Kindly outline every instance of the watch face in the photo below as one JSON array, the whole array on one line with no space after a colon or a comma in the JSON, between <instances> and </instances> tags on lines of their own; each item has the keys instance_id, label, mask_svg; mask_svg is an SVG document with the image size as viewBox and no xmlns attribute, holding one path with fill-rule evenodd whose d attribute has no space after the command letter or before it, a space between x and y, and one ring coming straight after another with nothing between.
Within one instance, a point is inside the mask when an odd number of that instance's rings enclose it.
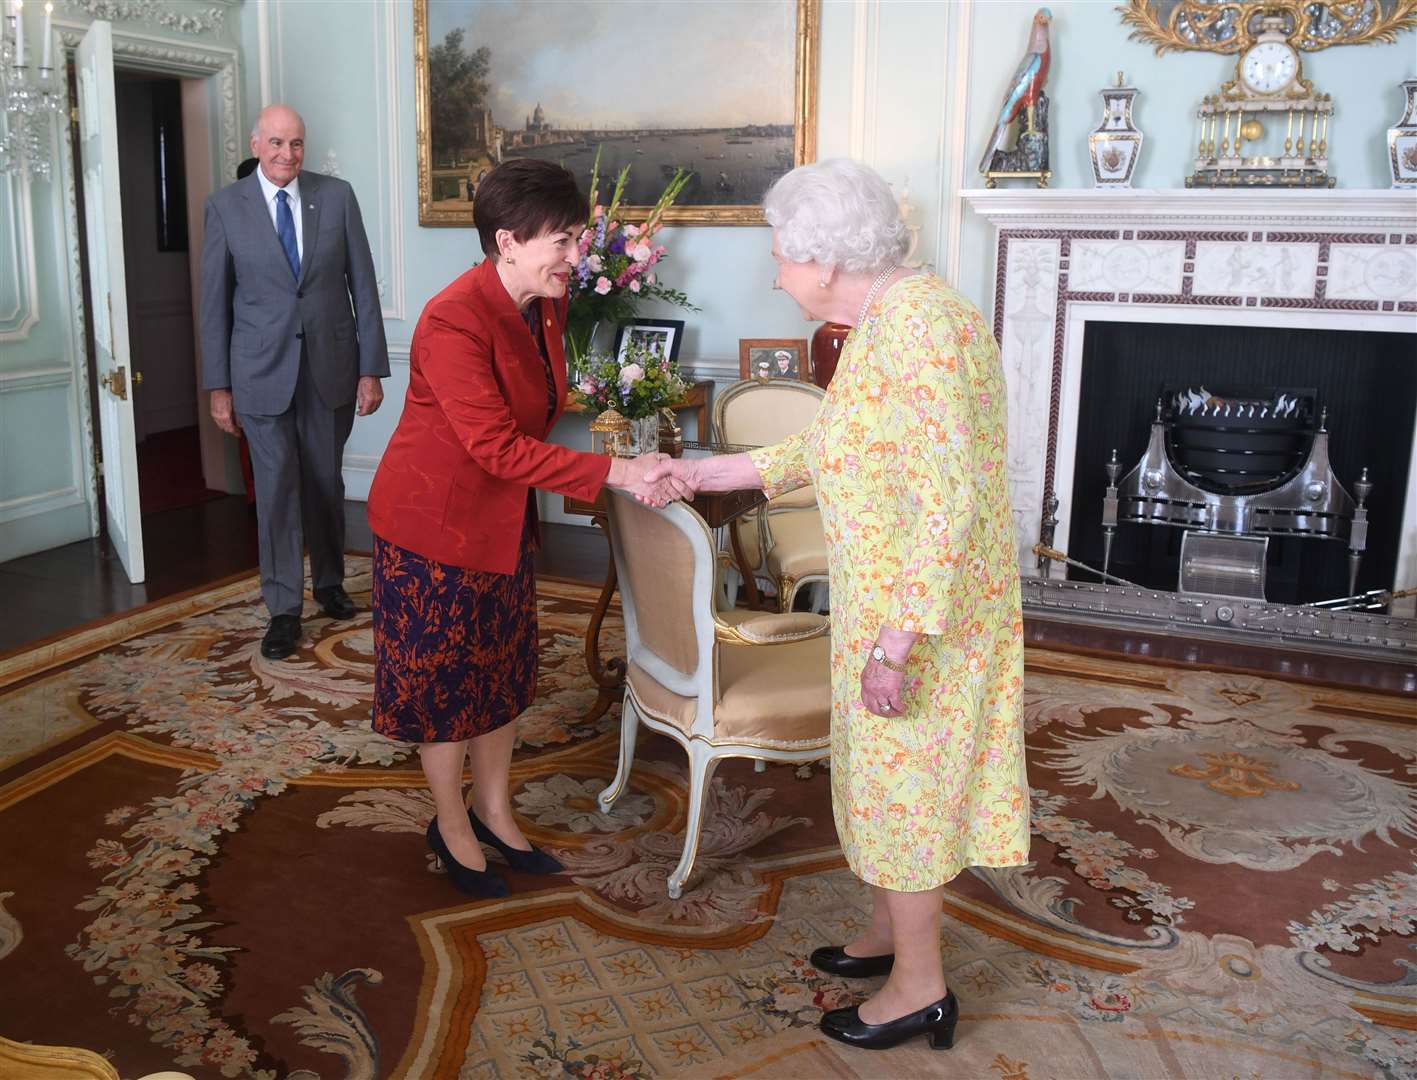
<instances>
[{"instance_id":1,"label":"watch face","mask_svg":"<svg viewBox=\"0 0 1417 1080\"><path fill-rule=\"evenodd\" d=\"M1242 60L1240 74L1246 85L1257 93L1272 94L1286 87L1296 76L1298 68L1297 55L1289 45L1276 41L1260 42L1246 52Z\"/></svg>"}]
</instances>

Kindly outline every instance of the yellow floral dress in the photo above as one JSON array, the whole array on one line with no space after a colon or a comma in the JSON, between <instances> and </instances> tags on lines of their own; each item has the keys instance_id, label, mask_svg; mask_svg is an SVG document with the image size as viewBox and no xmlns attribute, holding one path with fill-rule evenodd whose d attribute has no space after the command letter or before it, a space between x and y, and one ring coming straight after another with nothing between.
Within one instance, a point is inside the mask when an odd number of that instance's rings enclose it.
<instances>
[{"instance_id":1,"label":"yellow floral dress","mask_svg":"<svg viewBox=\"0 0 1417 1080\"><path fill-rule=\"evenodd\" d=\"M832 629L832 781L835 824L850 868L865 882L898 891L921 891L944 884L970 865L1011 866L1027 861L1030 828L1022 722L1023 646L1018 574L1005 468L1006 390L997 346L978 310L931 274L908 276L887 290L850 337L822 405L810 427L786 441L751 453L769 495L815 483L828 549ZM883 624L919 633L906 676L905 715L883 719L862 704L859 679L870 648Z\"/></svg>"}]
</instances>

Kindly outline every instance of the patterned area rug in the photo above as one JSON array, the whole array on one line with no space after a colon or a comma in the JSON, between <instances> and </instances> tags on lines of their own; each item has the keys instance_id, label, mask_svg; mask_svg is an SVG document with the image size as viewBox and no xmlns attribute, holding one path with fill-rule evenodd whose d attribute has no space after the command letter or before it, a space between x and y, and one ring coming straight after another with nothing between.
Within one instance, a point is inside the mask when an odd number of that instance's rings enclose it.
<instances>
[{"instance_id":1,"label":"patterned area rug","mask_svg":"<svg viewBox=\"0 0 1417 1080\"><path fill-rule=\"evenodd\" d=\"M562 854L571 875L550 880L511 876L512 897L468 904L435 868L421 838L432 808L411 749L372 734L369 616L332 624L307 605L306 640L293 663L267 663L257 651L265 620L253 578L139 612L0 662L0 1033L14 1040L85 1047L106 1054L124 1077L175 1066L200 1077L812 1077L1417 1077L1417 705L1409 700L1233 675L1031 651L1026 704L1035 835L1030 867L964 874L947 892L944 956L964 1011L954 1051L935 1054L922 1041L880 1055L837 1048L815 1032L819 1014L870 990L817 974L804 959L816 945L847 940L866 917L867 897L834 846L826 768L723 766L716 777L696 875L677 902L665 896L685 815L685 763L676 746L643 732L630 792L606 815L594 798L613 772L618 720L581 721L594 698L580 649L593 591L543 580L539 588L543 658L538 700L521 721L512 787L529 836ZM367 591L368 560L353 560L351 592ZM621 641L613 620L604 640L611 655Z\"/></svg>"}]
</instances>

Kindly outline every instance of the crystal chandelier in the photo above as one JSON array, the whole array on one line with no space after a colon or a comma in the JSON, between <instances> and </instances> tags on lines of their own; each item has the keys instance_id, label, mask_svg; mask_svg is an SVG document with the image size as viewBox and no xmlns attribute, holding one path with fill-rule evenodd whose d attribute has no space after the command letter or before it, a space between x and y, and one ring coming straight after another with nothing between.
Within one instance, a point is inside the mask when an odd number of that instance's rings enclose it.
<instances>
[{"instance_id":1,"label":"crystal chandelier","mask_svg":"<svg viewBox=\"0 0 1417 1080\"><path fill-rule=\"evenodd\" d=\"M0 132L0 172L15 174L27 169L32 178L48 180L51 173L50 148L51 117L61 109L61 94L52 66L52 3L46 3L38 69L32 67L35 50L26 39L23 0L0 0L5 9L5 17L0 27L0 99L3 103L3 128Z\"/></svg>"}]
</instances>

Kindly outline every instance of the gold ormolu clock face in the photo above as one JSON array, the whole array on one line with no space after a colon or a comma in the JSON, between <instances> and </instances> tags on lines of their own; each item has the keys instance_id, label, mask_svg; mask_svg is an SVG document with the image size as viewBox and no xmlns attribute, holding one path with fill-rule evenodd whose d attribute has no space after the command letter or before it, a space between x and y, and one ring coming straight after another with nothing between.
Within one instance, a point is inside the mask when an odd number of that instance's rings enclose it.
<instances>
[{"instance_id":1,"label":"gold ormolu clock face","mask_svg":"<svg viewBox=\"0 0 1417 1080\"><path fill-rule=\"evenodd\" d=\"M1239 74L1245 86L1254 93L1264 95L1276 94L1288 87L1298 75L1299 65L1296 51L1284 41L1259 41L1242 55Z\"/></svg>"}]
</instances>

